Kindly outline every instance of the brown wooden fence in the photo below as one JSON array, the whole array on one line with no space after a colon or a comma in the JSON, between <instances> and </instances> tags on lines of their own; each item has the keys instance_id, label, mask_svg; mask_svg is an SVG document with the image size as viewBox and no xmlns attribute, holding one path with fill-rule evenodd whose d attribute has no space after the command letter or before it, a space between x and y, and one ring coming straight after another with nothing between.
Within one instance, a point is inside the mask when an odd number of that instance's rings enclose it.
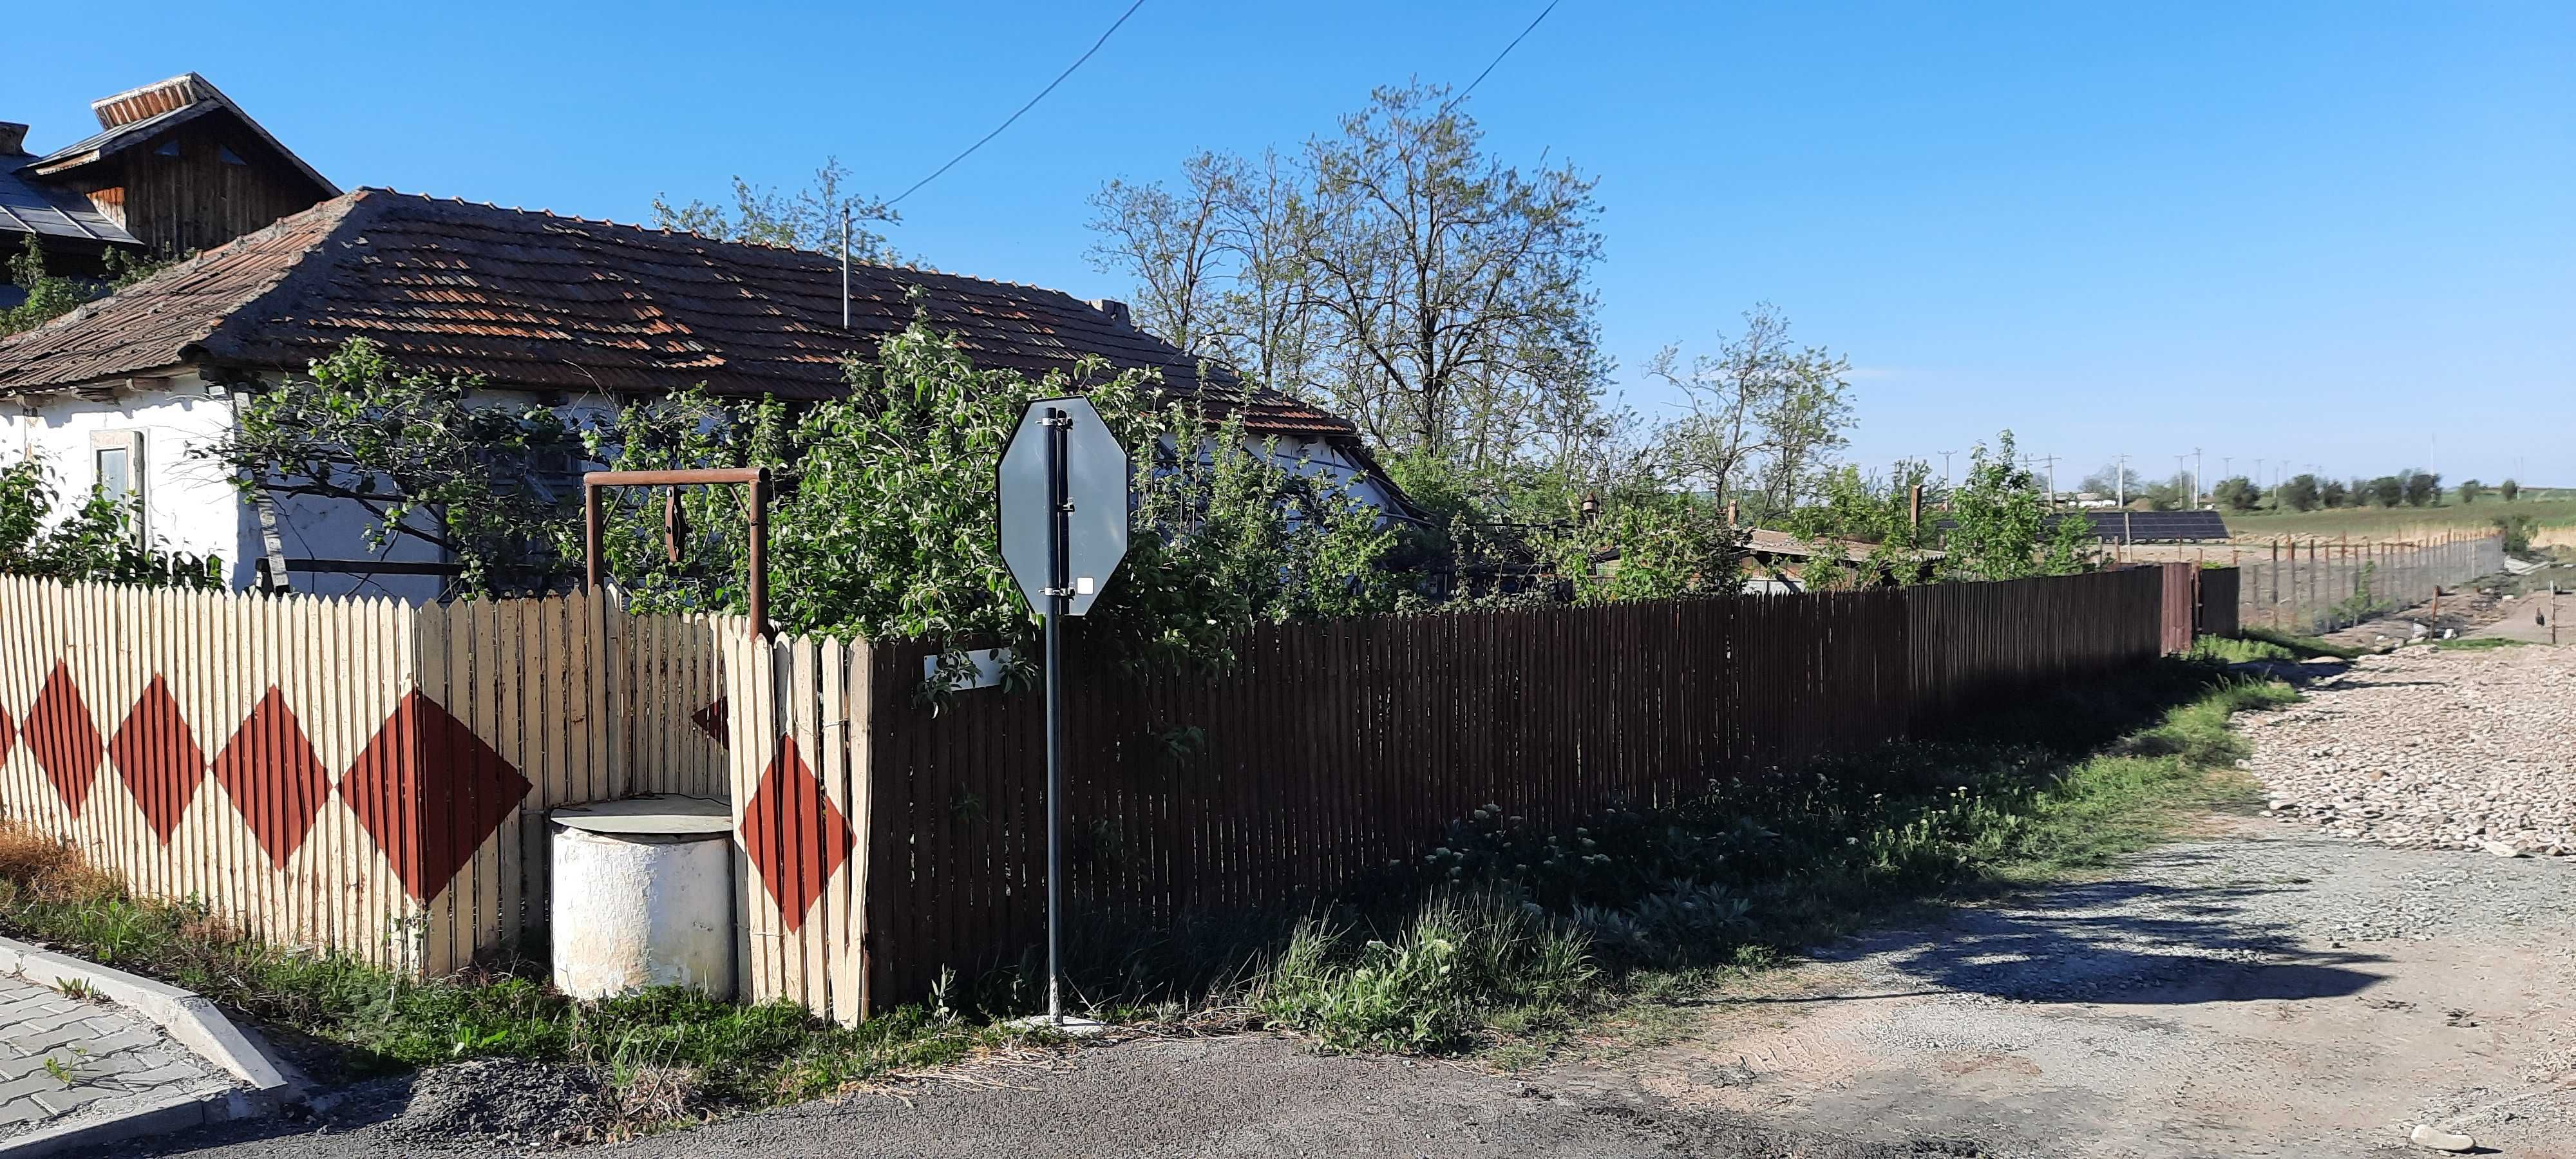
<instances>
[{"instance_id":1,"label":"brown wooden fence","mask_svg":"<svg viewBox=\"0 0 2576 1159\"><path fill-rule=\"evenodd\" d=\"M2165 650L2165 571L2145 568L2060 578L1875 592L1376 618L1258 629L1236 641L1239 662L1222 675L1136 676L1092 656L1068 675L1067 899L1084 910L1158 923L1193 913L1295 905L1362 872L1418 857L1448 822L1486 804L1558 827L1611 806L1668 803L1716 778L1758 776L1822 753L1896 739L1978 701L2140 662ZM1041 935L1043 916L1042 704L1036 695L995 690L961 692L934 708L920 698L927 646L786 640L735 645L728 657L736 804L743 850L744 973L748 998L788 997L845 1020L922 994L944 966L967 975L1016 958Z\"/></svg>"},{"instance_id":2,"label":"brown wooden fence","mask_svg":"<svg viewBox=\"0 0 2576 1159\"><path fill-rule=\"evenodd\" d=\"M0 808L7 818L76 844L87 859L153 896L202 899L216 914L272 941L338 950L394 967L440 973L542 928L547 917L544 813L556 805L659 790L722 798L731 772L720 738L722 685L714 638L748 631L741 620L630 617L614 602L581 596L409 608L396 602L156 591L0 577Z\"/></svg>"},{"instance_id":3,"label":"brown wooden fence","mask_svg":"<svg viewBox=\"0 0 2576 1159\"><path fill-rule=\"evenodd\" d=\"M2224 636L2235 636L2240 630L2240 587L2243 574L2236 567L2221 568L2202 568L2197 572L2198 594L2195 626L2198 634Z\"/></svg>"},{"instance_id":4,"label":"brown wooden fence","mask_svg":"<svg viewBox=\"0 0 2576 1159\"><path fill-rule=\"evenodd\" d=\"M738 957L747 998L788 997L842 1020L920 995L943 966L969 974L1020 954L1042 922L1041 709L1026 692L980 689L924 701L925 646L753 639L740 618L645 618L591 596L407 608L393 602L142 591L0 578L0 808L158 896L202 898L217 914L275 941L336 949L405 969L442 973L545 927L547 810L562 804L664 791L731 800L737 825ZM2167 571L2147 567L2075 577L1858 593L1378 618L1266 628L1237 640L1238 663L1217 675L1138 676L1091 657L1071 673L1067 895L1086 910L1158 923L1198 912L1294 905L1368 870L1417 857L1447 822L1487 803L1556 827L1613 805L1668 803L1719 777L1758 777L1818 754L1907 735L1975 703L2104 671L2168 650Z\"/></svg>"}]
</instances>

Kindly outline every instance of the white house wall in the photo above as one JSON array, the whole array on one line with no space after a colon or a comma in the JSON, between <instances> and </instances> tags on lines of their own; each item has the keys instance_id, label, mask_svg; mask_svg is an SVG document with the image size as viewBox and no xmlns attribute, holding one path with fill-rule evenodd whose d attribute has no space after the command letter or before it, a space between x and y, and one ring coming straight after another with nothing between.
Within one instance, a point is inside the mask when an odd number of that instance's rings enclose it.
<instances>
[{"instance_id":1,"label":"white house wall","mask_svg":"<svg viewBox=\"0 0 2576 1159\"><path fill-rule=\"evenodd\" d=\"M217 464L191 457L190 451L221 437L231 424L228 400L207 395L204 385L192 375L174 378L165 386L117 392L115 401L94 401L68 393L33 395L0 401L0 416L6 416L6 444L16 457L34 456L46 464L66 502L79 502L96 487L95 436L140 433L142 449L139 477L145 505L145 534L170 550L221 559L236 586L248 584L259 541L256 523Z\"/></svg>"}]
</instances>

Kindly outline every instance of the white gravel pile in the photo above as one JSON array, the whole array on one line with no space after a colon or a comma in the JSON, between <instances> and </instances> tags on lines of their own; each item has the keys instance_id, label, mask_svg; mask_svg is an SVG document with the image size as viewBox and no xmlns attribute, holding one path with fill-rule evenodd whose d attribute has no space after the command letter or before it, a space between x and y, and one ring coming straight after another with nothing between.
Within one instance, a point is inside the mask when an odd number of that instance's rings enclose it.
<instances>
[{"instance_id":1,"label":"white gravel pile","mask_svg":"<svg viewBox=\"0 0 2576 1159\"><path fill-rule=\"evenodd\" d=\"M2365 658L2346 676L2311 688L2307 701L2284 711L2241 718L2239 726L2255 744L2248 768L2265 786L2271 811L2288 823L2313 823L2331 835L2398 846L2480 850L2501 855L2576 856L2576 649L2530 646L2479 652L2420 647Z\"/></svg>"}]
</instances>

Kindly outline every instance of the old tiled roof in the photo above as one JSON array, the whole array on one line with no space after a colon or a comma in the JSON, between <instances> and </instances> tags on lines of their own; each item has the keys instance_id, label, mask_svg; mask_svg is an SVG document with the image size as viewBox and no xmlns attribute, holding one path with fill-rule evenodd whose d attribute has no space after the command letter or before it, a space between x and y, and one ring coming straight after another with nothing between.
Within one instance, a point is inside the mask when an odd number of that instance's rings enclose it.
<instances>
[{"instance_id":1,"label":"old tiled roof","mask_svg":"<svg viewBox=\"0 0 2576 1159\"><path fill-rule=\"evenodd\" d=\"M1199 368L1174 347L1062 292L903 267L853 266L850 334L841 330L840 264L829 255L363 188L288 217L31 331L0 342L0 395L196 365L295 373L351 336L367 336L407 368L573 392L659 393L703 383L714 393L812 399L839 393L842 355L899 329L915 315L906 288L920 286L931 324L956 335L976 364L1042 373L1094 353L1118 366L1159 370L1169 390L1198 396L1220 414L1240 407L1254 432L1355 440L1350 421Z\"/></svg>"}]
</instances>

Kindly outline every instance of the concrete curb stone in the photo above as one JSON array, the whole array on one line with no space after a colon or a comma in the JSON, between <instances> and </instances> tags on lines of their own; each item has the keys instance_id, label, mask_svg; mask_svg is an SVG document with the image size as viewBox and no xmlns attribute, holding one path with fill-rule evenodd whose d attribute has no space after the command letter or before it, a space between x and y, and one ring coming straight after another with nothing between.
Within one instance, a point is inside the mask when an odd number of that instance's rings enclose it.
<instances>
[{"instance_id":1,"label":"concrete curb stone","mask_svg":"<svg viewBox=\"0 0 2576 1159\"><path fill-rule=\"evenodd\" d=\"M0 938L0 972L59 990L68 981L155 1023L173 1040L238 1079L245 1088L201 1096L179 1096L134 1108L109 1119L55 1125L0 1143L0 1159L28 1159L206 1124L267 1114L302 1097L301 1084L294 1081L210 1001L192 992L6 938Z\"/></svg>"}]
</instances>

